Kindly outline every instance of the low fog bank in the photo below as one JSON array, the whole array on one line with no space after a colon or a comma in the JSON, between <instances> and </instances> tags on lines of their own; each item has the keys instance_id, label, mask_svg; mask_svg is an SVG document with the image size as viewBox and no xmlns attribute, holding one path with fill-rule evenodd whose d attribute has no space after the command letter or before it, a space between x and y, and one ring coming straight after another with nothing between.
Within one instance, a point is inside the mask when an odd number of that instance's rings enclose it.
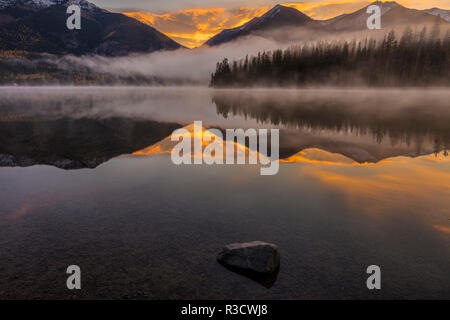
<instances>
[{"instance_id":1,"label":"low fog bank","mask_svg":"<svg viewBox=\"0 0 450 320\"><path fill-rule=\"evenodd\" d=\"M84 56L79 57L73 56L66 56L56 61L58 66L66 69L71 68L84 67L97 72L121 76L125 75L130 76L154 77L165 80L169 83L181 82L190 84L207 85L210 80L211 74L215 69L216 63L226 57L231 57L237 59L248 54L255 54L261 50L273 50L281 46L285 47L289 45L275 41L266 39L257 36L247 38L242 40L216 47L202 47L189 50L187 49L181 49L174 51L162 51L149 54L139 54L122 57Z\"/></svg>"},{"instance_id":2,"label":"low fog bank","mask_svg":"<svg viewBox=\"0 0 450 320\"><path fill-rule=\"evenodd\" d=\"M381 41L389 31L393 30L400 36L407 26L397 26L396 28L376 31L369 30L350 32L331 32L301 27L297 28L281 29L247 36L238 40L215 47L204 46L190 50L184 49L168 52L157 52L150 54L142 54L111 58L100 56L67 56L59 60L58 64L64 68L85 67L97 72L121 76L131 76L152 77L167 80L163 83L179 82L191 84L205 85L209 82L218 62L227 57L230 61L241 59L248 55L254 55L262 51L272 51L278 49L285 49L295 45L308 44L315 44L319 42L360 41L369 38ZM424 26L417 27L412 30L420 30ZM427 30L431 30L433 26L427 26ZM443 36L447 30L441 30Z\"/></svg>"},{"instance_id":3,"label":"low fog bank","mask_svg":"<svg viewBox=\"0 0 450 320\"><path fill-rule=\"evenodd\" d=\"M278 49L285 49L291 46L303 43L314 43L318 41L327 41L349 39L360 39L375 34L367 31L361 32L340 33L338 38L333 34L306 28L285 28L247 36L232 42L213 47L204 46L192 49L181 49L174 51L162 51L149 54L135 54L123 57L83 56L79 57L70 55L62 58L56 62L59 67L67 69L81 67L97 72L121 76L131 76L154 77L167 80L163 83L182 83L204 85L208 84L216 67L216 63L224 59L235 60L243 58L247 55L254 55L261 51L272 51ZM382 38L385 32L377 32L378 37Z\"/></svg>"},{"instance_id":4,"label":"low fog bank","mask_svg":"<svg viewBox=\"0 0 450 320\"><path fill-rule=\"evenodd\" d=\"M60 57L44 54L0 59L0 84L38 84L115 85L208 85L216 68L216 64L226 58L231 61L238 60L266 51L273 51L277 49L286 49L290 47L305 44L313 45L319 42L362 41L370 37L380 42L390 29L376 31L334 32L301 27L299 28L284 28L247 36L235 41L214 47L203 46L195 49L181 49L174 51L163 51L146 54L134 54L122 57L109 57L94 55L80 56L68 55ZM406 26L395 27L396 34L401 35ZM420 30L422 26L413 28L413 30ZM442 37L447 30L441 30ZM432 26L427 26L430 31Z\"/></svg>"},{"instance_id":5,"label":"low fog bank","mask_svg":"<svg viewBox=\"0 0 450 320\"><path fill-rule=\"evenodd\" d=\"M400 147L402 151L409 150L415 155L425 151L429 153L450 150L450 109L447 104L450 99L450 90L410 89L344 89L340 88L314 89L261 89L241 90L227 89L217 90L201 87L97 87L0 87L0 125L6 129L16 130L18 125L28 127L20 132L35 134L48 134L47 123L61 123L60 130L70 127L65 120L77 120L111 124L118 130L129 130L128 124L140 124L150 121L166 124L175 123L183 127L201 119L205 128L280 128L284 133L281 137L285 147L294 152L298 152L304 144L324 146L332 135L334 140L349 143L359 141L366 146L382 145L382 150L391 150ZM337 147L330 142L330 148ZM12 136L5 133L5 137Z\"/></svg>"}]
</instances>

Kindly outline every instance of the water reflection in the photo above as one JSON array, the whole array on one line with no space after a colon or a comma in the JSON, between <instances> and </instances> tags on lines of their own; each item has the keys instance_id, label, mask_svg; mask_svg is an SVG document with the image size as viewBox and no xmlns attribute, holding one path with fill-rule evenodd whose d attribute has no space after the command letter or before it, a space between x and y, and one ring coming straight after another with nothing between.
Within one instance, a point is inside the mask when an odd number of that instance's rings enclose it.
<instances>
[{"instance_id":1,"label":"water reflection","mask_svg":"<svg viewBox=\"0 0 450 320\"><path fill-rule=\"evenodd\" d=\"M155 143L169 135L181 126L175 123L164 123L147 120L120 118L111 118L97 119L81 118L77 119L67 118L50 119L43 117L34 117L32 121L10 121L0 123L0 166L12 167L19 166L30 166L38 164L45 164L64 169L95 168L102 163L122 154L130 153Z\"/></svg>"},{"instance_id":2,"label":"water reflection","mask_svg":"<svg viewBox=\"0 0 450 320\"><path fill-rule=\"evenodd\" d=\"M74 298L73 293L54 282L65 284L65 267L74 261L88 270L85 287L75 298L108 299L114 298L185 299L242 299L449 298L450 278L450 159L447 155L449 131L448 93L440 91L384 91L289 90L217 91L202 89L98 88L20 89L6 93L0 87L0 115L10 115L0 120L0 140L1 166L24 165L28 168L0 168L0 257L0 296L13 299L28 298ZM173 166L168 154L173 146L167 138L175 129L190 124L201 119L205 125L217 128L280 128L282 163L278 175L263 178L254 166ZM221 267L216 261L217 251L227 243L251 241L257 239L276 243L282 252L282 266L276 279L257 283ZM383 272L383 290L376 295L367 290L365 268L371 264L381 265ZM58 170L94 166L107 161L93 170Z\"/></svg>"},{"instance_id":3,"label":"water reflection","mask_svg":"<svg viewBox=\"0 0 450 320\"><path fill-rule=\"evenodd\" d=\"M431 144L435 153L443 151L447 154L450 144L450 120L449 95L446 91L437 91L432 94L407 90L390 92L365 90L361 91L336 91L330 90L290 91L278 92L270 91L215 91L213 101L217 108L217 112L226 118L230 115L239 115L244 117L256 119L262 123L268 123L279 126L314 131L321 131L326 130L336 133L344 133L356 136L371 135L376 142L380 144L388 139L391 146L403 145L415 147L419 154Z\"/></svg>"},{"instance_id":4,"label":"water reflection","mask_svg":"<svg viewBox=\"0 0 450 320\"><path fill-rule=\"evenodd\" d=\"M196 120L201 120L206 128L280 128L280 158L296 161L292 157L304 150L313 148L339 154L358 163L374 163L398 156L418 156L441 152L447 156L450 139L450 109L448 105L450 93L444 90L336 90L329 89L287 90L211 90L200 88L0 88L0 166L27 166L37 164L49 164L65 169L92 168L118 155L154 150L176 128L191 124Z\"/></svg>"},{"instance_id":5,"label":"water reflection","mask_svg":"<svg viewBox=\"0 0 450 320\"><path fill-rule=\"evenodd\" d=\"M415 213L421 216L426 215L426 219L431 223L430 227L443 225L448 227L448 220L450 216L450 158L442 153L419 157L412 159L405 157L398 157L383 161L377 164L357 165L342 161L334 162L330 160L314 161L302 160L309 157L305 151L305 156L301 161L307 165L300 168L302 177L306 176L311 177L325 189L329 189L339 193L341 198L345 200L352 210L379 217L394 212L401 212L407 206L410 213ZM334 155L328 155L331 160Z\"/></svg>"}]
</instances>

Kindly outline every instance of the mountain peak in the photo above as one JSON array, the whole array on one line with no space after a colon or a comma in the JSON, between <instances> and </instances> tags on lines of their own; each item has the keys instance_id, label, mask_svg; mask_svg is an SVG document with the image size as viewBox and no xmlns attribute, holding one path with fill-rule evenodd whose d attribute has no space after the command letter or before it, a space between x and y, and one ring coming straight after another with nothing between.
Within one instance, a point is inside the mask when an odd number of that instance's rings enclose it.
<instances>
[{"instance_id":1,"label":"mountain peak","mask_svg":"<svg viewBox=\"0 0 450 320\"><path fill-rule=\"evenodd\" d=\"M0 10L10 6L14 4L15 4L16 1L14 0L0 0Z\"/></svg>"},{"instance_id":2,"label":"mountain peak","mask_svg":"<svg viewBox=\"0 0 450 320\"><path fill-rule=\"evenodd\" d=\"M299 13L300 11L294 8L286 6L280 5L282 4L278 4L268 11L262 16L261 17L267 16L271 16L276 15L282 13L286 13L290 12L292 13L294 12Z\"/></svg>"},{"instance_id":3,"label":"mountain peak","mask_svg":"<svg viewBox=\"0 0 450 320\"><path fill-rule=\"evenodd\" d=\"M209 46L219 45L220 44L231 41L240 37L248 35L257 32L274 30L281 27L295 27L304 26L315 21L303 13L294 8L278 4L261 16L253 18L252 20L236 28L223 30L218 34L204 43Z\"/></svg>"},{"instance_id":4,"label":"mountain peak","mask_svg":"<svg viewBox=\"0 0 450 320\"><path fill-rule=\"evenodd\" d=\"M313 20L306 15L298 10L294 8L278 4L275 6L259 18L253 19L259 23L264 21L271 20L278 20L279 23L285 24L292 24L292 23L296 24L300 22L303 23L303 22Z\"/></svg>"},{"instance_id":5,"label":"mountain peak","mask_svg":"<svg viewBox=\"0 0 450 320\"><path fill-rule=\"evenodd\" d=\"M91 8L96 6L92 4L85 0L0 0L0 9L3 9L17 5L24 5L32 8L39 9L43 9L48 8L55 5L64 5L68 6L73 4L81 6L83 8Z\"/></svg>"},{"instance_id":6,"label":"mountain peak","mask_svg":"<svg viewBox=\"0 0 450 320\"><path fill-rule=\"evenodd\" d=\"M400 4L395 1L376 1L371 4L371 5L375 5L388 6L392 7L395 6L400 6Z\"/></svg>"},{"instance_id":7,"label":"mountain peak","mask_svg":"<svg viewBox=\"0 0 450 320\"><path fill-rule=\"evenodd\" d=\"M38 8L46 8L59 3L63 1L59 0L0 0L0 8L3 9L7 7L13 6L16 5L26 5Z\"/></svg>"},{"instance_id":8,"label":"mountain peak","mask_svg":"<svg viewBox=\"0 0 450 320\"><path fill-rule=\"evenodd\" d=\"M40 53L63 54L70 53L75 55L94 54L109 56L123 56L132 53L148 53L161 50L173 50L181 47L178 43L151 27L119 13L114 13L101 9L85 0L18 0L14 1L0 0L4 3L13 3L11 9L2 10L2 19L0 29L0 48L4 50L10 50L31 51ZM65 25L65 7L75 4L83 8L84 24L86 26L75 32L67 32ZM17 41L20 37L25 40ZM54 28L59 24L61 28ZM40 18L45 15L45 19Z\"/></svg>"},{"instance_id":9,"label":"mountain peak","mask_svg":"<svg viewBox=\"0 0 450 320\"><path fill-rule=\"evenodd\" d=\"M278 4L275 6L260 17L262 19L272 18L280 14L285 9L290 9L279 4Z\"/></svg>"}]
</instances>

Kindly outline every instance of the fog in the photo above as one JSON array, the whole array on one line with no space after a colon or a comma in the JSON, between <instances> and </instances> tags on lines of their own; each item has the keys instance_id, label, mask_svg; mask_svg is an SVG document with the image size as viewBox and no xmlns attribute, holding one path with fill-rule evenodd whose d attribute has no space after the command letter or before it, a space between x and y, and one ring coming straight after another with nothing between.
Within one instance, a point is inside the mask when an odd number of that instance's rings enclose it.
<instances>
[{"instance_id":1,"label":"fog","mask_svg":"<svg viewBox=\"0 0 450 320\"><path fill-rule=\"evenodd\" d=\"M444 89L278 89L220 90L186 86L179 87L0 87L0 120L4 138L13 137L20 126L25 126L22 136L15 137L21 141L28 141L24 135L43 135L42 141L53 141L48 137L64 131L66 127L73 134L68 137L75 137L82 133L76 133L64 122L70 120L93 121L101 127L105 120L118 130L128 130L131 124L154 121L160 124L174 124L185 126L201 120L204 128L280 128L280 149L283 155L292 155L305 148L320 146L331 152L344 154L362 162L369 161L373 162L388 156L399 155L414 156L448 150L450 141L449 126L450 112L448 105L450 93ZM47 128L53 123L60 124L61 130L54 133Z\"/></svg>"},{"instance_id":2,"label":"fog","mask_svg":"<svg viewBox=\"0 0 450 320\"><path fill-rule=\"evenodd\" d=\"M56 61L61 68L73 68L79 66L87 67L92 70L97 72L108 73L120 76L152 76L168 80L183 80L197 84L207 84L210 79L211 73L214 72L216 63L226 57L230 59L239 59L243 57L247 54L254 54L261 50L272 50L281 47L285 47L289 44L282 43L256 36L231 43L215 47L202 47L190 50L186 49L181 49L174 51L162 51L149 54L135 54L123 57L85 56L78 57L74 56L66 56Z\"/></svg>"},{"instance_id":3,"label":"fog","mask_svg":"<svg viewBox=\"0 0 450 320\"><path fill-rule=\"evenodd\" d=\"M193 49L181 49L174 51L161 51L148 54L133 54L122 57L107 57L95 55L79 56L68 55L60 58L47 60L47 62L54 63L60 68L71 70L82 67L87 68L93 71L123 77L139 76L144 77L154 77L164 80L169 83L173 80L181 81L185 83L204 85L208 84L217 62L227 58L232 61L256 54L260 51L270 51L276 49L284 49L294 45L320 42L318 41L362 40L370 37L379 40L390 30L371 31L367 30L355 32L333 32L297 27L298 28L283 29L251 35L232 42L213 47L204 46ZM400 26L395 28L397 35L401 35L406 26Z\"/></svg>"}]
</instances>

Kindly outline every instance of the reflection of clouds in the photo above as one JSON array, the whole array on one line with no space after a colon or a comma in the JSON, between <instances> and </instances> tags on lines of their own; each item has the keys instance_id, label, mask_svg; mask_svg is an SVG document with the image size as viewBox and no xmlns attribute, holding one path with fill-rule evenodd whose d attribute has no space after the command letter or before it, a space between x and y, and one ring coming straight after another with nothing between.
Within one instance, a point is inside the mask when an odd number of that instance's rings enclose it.
<instances>
[{"instance_id":1,"label":"reflection of clouds","mask_svg":"<svg viewBox=\"0 0 450 320\"><path fill-rule=\"evenodd\" d=\"M433 226L436 230L440 231L450 234L450 228L448 227L443 226L439 225L435 225Z\"/></svg>"},{"instance_id":2,"label":"reflection of clouds","mask_svg":"<svg viewBox=\"0 0 450 320\"><path fill-rule=\"evenodd\" d=\"M30 212L32 209L32 208L31 204L25 203L23 204L21 204L17 209L13 210L9 216L9 218L14 220L23 216Z\"/></svg>"},{"instance_id":3,"label":"reflection of clouds","mask_svg":"<svg viewBox=\"0 0 450 320\"><path fill-rule=\"evenodd\" d=\"M448 221L450 202L450 159L441 153L436 156L432 155L412 159L405 157L393 158L387 161L368 166L349 166L344 169L334 164L313 164L301 167L302 175L309 175L320 181L321 185L326 188L331 188L343 194L343 198L353 210L366 213L374 217L381 218L386 214L394 212L403 213L406 206L412 214L417 214L426 220L437 230L444 231L449 229L443 225Z\"/></svg>"}]
</instances>

